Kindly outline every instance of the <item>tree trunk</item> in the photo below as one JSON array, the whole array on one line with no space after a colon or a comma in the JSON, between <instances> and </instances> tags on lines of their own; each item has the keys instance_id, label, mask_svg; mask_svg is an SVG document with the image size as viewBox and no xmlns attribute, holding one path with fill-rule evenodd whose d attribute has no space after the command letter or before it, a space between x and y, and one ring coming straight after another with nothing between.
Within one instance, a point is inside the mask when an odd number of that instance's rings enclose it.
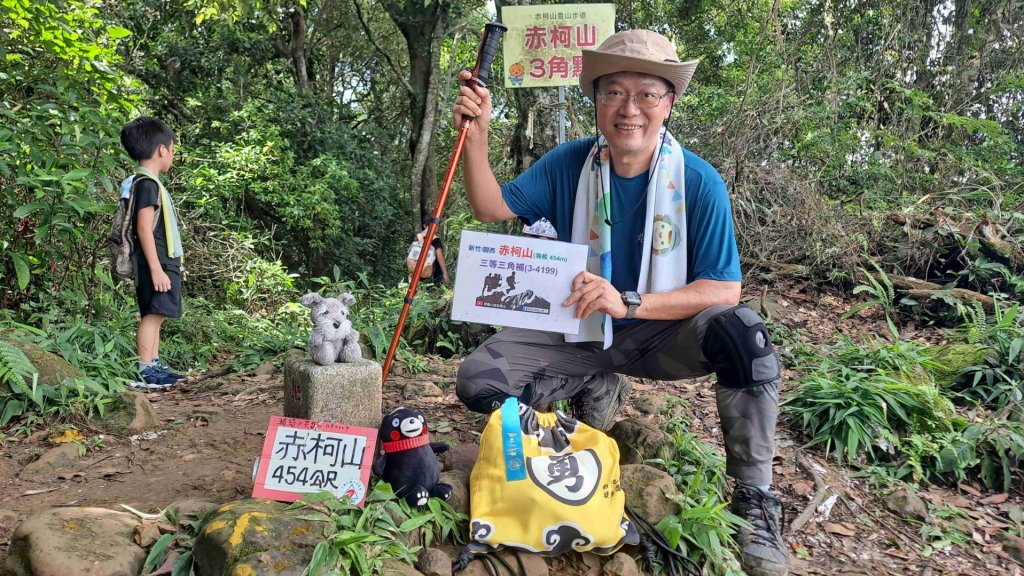
<instances>
[{"instance_id":1,"label":"tree trunk","mask_svg":"<svg viewBox=\"0 0 1024 576\"><path fill-rule=\"evenodd\" d=\"M444 36L445 23L438 21L435 26L429 64L427 68L430 72L427 81L426 93L423 101L422 116L415 139L411 144L413 160L411 186L414 227L420 227L421 215L430 211L432 202L437 194L434 147L436 132L436 111L438 103L439 67L439 49ZM413 129L418 128L414 122Z\"/></svg>"},{"instance_id":2,"label":"tree trunk","mask_svg":"<svg viewBox=\"0 0 1024 576\"><path fill-rule=\"evenodd\" d=\"M393 0L381 0L389 15L406 40L410 66L409 77L411 122L410 127L409 150L412 168L410 176L410 213L414 229L419 227L421 215L429 200L436 195L436 180L431 151L435 132L435 118L437 103L439 52L446 28L448 16L452 7L451 0L407 0L403 3Z\"/></svg>"},{"instance_id":3,"label":"tree trunk","mask_svg":"<svg viewBox=\"0 0 1024 576\"><path fill-rule=\"evenodd\" d=\"M558 113L557 88L517 88L511 90L516 112L517 119L510 146L515 174L523 172L544 154L555 147L558 142ZM498 9L505 6L524 6L530 4L530 0L497 0Z\"/></svg>"},{"instance_id":4,"label":"tree trunk","mask_svg":"<svg viewBox=\"0 0 1024 576\"><path fill-rule=\"evenodd\" d=\"M289 27L287 37L283 32L279 32L276 39L277 49L280 54L290 60L296 86L300 92L306 92L309 84L306 56L307 27L305 15L300 7L294 7L289 13Z\"/></svg>"}]
</instances>

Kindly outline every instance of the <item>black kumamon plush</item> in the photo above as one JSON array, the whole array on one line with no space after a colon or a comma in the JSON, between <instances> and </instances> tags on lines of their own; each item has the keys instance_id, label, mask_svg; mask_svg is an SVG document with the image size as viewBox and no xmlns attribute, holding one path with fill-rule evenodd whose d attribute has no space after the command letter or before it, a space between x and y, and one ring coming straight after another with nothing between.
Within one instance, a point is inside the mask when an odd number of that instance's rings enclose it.
<instances>
[{"instance_id":1,"label":"black kumamon plush","mask_svg":"<svg viewBox=\"0 0 1024 576\"><path fill-rule=\"evenodd\" d=\"M379 428L379 435L384 453L374 461L372 470L375 475L391 485L398 497L405 499L410 506L424 506L431 496L447 501L452 493L452 486L439 482L440 472L435 455L448 451L448 445L440 442L430 442L424 415L417 410L400 407L385 416Z\"/></svg>"}]
</instances>

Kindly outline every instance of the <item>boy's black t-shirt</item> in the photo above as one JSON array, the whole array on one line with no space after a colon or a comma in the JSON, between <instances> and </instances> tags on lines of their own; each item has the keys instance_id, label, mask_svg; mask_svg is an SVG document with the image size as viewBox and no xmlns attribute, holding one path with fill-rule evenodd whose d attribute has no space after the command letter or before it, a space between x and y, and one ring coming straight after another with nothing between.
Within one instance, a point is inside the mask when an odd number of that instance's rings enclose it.
<instances>
[{"instance_id":1,"label":"boy's black t-shirt","mask_svg":"<svg viewBox=\"0 0 1024 576\"><path fill-rule=\"evenodd\" d=\"M160 205L160 193L158 184L149 177L137 176L138 180L133 187L135 198L134 212L132 216L132 228L136 238L135 249L135 255L139 269L149 270L148 264L139 243L136 227L138 220L138 212L143 208ZM181 272L181 258L171 258L168 254L166 234L161 213L157 215L157 219L153 234L159 262L165 271Z\"/></svg>"},{"instance_id":2,"label":"boy's black t-shirt","mask_svg":"<svg viewBox=\"0 0 1024 576\"><path fill-rule=\"evenodd\" d=\"M431 278L439 281L443 280L443 273L440 264L435 260L435 264ZM431 246L435 251L438 249L444 250L444 243L440 238L435 236L431 243Z\"/></svg>"}]
</instances>

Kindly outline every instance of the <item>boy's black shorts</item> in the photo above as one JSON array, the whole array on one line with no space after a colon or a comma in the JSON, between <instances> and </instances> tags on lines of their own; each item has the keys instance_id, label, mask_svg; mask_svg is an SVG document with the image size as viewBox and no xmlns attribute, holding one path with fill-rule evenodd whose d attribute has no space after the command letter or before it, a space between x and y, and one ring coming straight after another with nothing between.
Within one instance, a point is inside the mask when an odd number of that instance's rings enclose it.
<instances>
[{"instance_id":1,"label":"boy's black shorts","mask_svg":"<svg viewBox=\"0 0 1024 576\"><path fill-rule=\"evenodd\" d=\"M171 282L171 289L167 292L156 292L154 289L151 274L148 267L144 266L137 267L136 295L141 316L159 314L169 318L178 318L182 317L181 286L181 276L179 272L168 270L164 270Z\"/></svg>"}]
</instances>

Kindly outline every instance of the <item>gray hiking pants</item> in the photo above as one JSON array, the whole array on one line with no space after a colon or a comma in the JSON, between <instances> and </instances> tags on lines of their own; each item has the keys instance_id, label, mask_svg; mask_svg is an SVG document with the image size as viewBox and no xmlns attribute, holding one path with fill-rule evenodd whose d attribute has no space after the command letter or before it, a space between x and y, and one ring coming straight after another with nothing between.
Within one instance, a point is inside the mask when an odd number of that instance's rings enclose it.
<instances>
[{"instance_id":1,"label":"gray hiking pants","mask_svg":"<svg viewBox=\"0 0 1024 576\"><path fill-rule=\"evenodd\" d=\"M562 334L520 329L505 329L488 339L463 361L458 371L457 396L473 411L490 413L509 396L519 397L521 402L534 405L570 398L592 386L613 385L617 373L656 380L675 380L705 376L713 371L702 351L705 329L712 318L732 307L714 305L688 320L647 320L616 328L613 345L604 351L599 343L566 343ZM727 453L727 474L747 484L766 485L771 483L775 428L778 414L779 384L778 380L769 384L743 389L716 386L716 401Z\"/></svg>"}]
</instances>

